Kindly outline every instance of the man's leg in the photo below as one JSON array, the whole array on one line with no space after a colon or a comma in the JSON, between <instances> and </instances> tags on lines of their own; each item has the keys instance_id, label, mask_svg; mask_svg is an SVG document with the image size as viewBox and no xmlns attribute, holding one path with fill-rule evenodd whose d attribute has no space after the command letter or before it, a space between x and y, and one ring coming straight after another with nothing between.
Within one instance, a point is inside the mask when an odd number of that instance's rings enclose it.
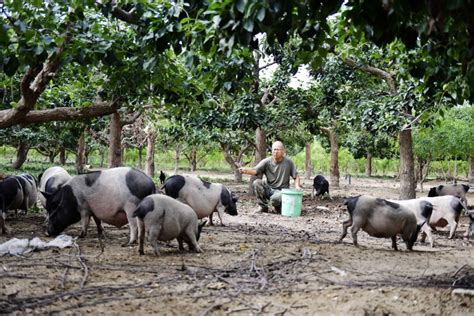
<instances>
[{"instance_id":1,"label":"man's leg","mask_svg":"<svg viewBox=\"0 0 474 316\"><path fill-rule=\"evenodd\" d=\"M268 202L272 192L271 188L261 179L256 179L253 183L254 190L257 198L257 202L260 207L262 212L268 212Z\"/></svg>"},{"instance_id":2,"label":"man's leg","mask_svg":"<svg viewBox=\"0 0 474 316\"><path fill-rule=\"evenodd\" d=\"M273 193L270 198L270 203L274 208L277 213L281 214L282 196L282 192L278 190L274 190Z\"/></svg>"}]
</instances>

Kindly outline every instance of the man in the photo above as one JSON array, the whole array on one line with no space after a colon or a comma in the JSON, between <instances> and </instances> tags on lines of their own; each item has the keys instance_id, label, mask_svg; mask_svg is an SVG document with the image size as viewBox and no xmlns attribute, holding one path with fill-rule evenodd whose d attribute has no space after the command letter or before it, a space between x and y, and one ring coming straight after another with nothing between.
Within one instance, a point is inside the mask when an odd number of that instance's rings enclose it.
<instances>
[{"instance_id":1,"label":"man","mask_svg":"<svg viewBox=\"0 0 474 316\"><path fill-rule=\"evenodd\" d=\"M289 158L285 157L285 147L281 141L277 141L272 144L272 157L265 158L261 161L253 168L239 168L239 172L243 174L261 176L265 175L266 181L259 179L255 180L253 185L261 212L268 212L268 203L269 199L276 212L281 213L281 205L282 201L281 194L281 190L290 186L290 177L294 179L295 186L296 190L301 188L299 175L298 176L295 164Z\"/></svg>"}]
</instances>

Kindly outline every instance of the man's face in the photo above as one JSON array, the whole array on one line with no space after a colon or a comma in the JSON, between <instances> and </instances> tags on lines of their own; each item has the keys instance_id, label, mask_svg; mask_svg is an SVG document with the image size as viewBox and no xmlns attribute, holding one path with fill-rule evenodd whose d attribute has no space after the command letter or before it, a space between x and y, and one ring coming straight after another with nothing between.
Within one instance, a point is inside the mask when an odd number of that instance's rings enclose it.
<instances>
[{"instance_id":1,"label":"man's face","mask_svg":"<svg viewBox=\"0 0 474 316\"><path fill-rule=\"evenodd\" d=\"M282 144L277 143L272 146L272 155L273 159L277 162L279 162L281 161L283 157L285 152L283 147Z\"/></svg>"}]
</instances>

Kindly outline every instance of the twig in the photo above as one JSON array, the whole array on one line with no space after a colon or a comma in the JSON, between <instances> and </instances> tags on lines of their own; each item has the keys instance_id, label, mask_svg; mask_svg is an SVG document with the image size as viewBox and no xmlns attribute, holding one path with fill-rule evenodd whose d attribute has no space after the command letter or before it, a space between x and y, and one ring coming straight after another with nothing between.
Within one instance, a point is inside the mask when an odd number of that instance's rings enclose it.
<instances>
[{"instance_id":1,"label":"twig","mask_svg":"<svg viewBox=\"0 0 474 316\"><path fill-rule=\"evenodd\" d=\"M77 249L78 254L77 255L78 260L81 265L82 265L84 273L80 286L81 289L83 289L88 277L88 267L84 261L82 257L81 252L79 245L75 244L75 246Z\"/></svg>"},{"instance_id":2,"label":"twig","mask_svg":"<svg viewBox=\"0 0 474 316\"><path fill-rule=\"evenodd\" d=\"M68 271L69 271L71 259L73 257L69 257L69 261L64 270L61 280L61 288L64 289ZM70 255L73 249L73 248L70 249Z\"/></svg>"}]
</instances>

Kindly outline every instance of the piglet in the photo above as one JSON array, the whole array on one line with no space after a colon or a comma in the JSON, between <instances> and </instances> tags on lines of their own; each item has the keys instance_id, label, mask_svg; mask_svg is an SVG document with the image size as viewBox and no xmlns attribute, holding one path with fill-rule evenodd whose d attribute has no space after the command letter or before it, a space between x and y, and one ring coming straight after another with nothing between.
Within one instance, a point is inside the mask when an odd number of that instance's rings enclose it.
<instances>
[{"instance_id":1,"label":"piglet","mask_svg":"<svg viewBox=\"0 0 474 316\"><path fill-rule=\"evenodd\" d=\"M207 222L198 224L198 219L196 213L191 207L168 196L159 194L148 195L139 205L132 216L137 217L138 221L139 253L144 255L144 244L145 234L148 234L148 239L154 249L155 255L159 255L158 241L169 241L176 238L178 241L180 250L184 250L183 241L187 243L190 251L203 252L197 242L199 239L202 228Z\"/></svg>"}]
</instances>

